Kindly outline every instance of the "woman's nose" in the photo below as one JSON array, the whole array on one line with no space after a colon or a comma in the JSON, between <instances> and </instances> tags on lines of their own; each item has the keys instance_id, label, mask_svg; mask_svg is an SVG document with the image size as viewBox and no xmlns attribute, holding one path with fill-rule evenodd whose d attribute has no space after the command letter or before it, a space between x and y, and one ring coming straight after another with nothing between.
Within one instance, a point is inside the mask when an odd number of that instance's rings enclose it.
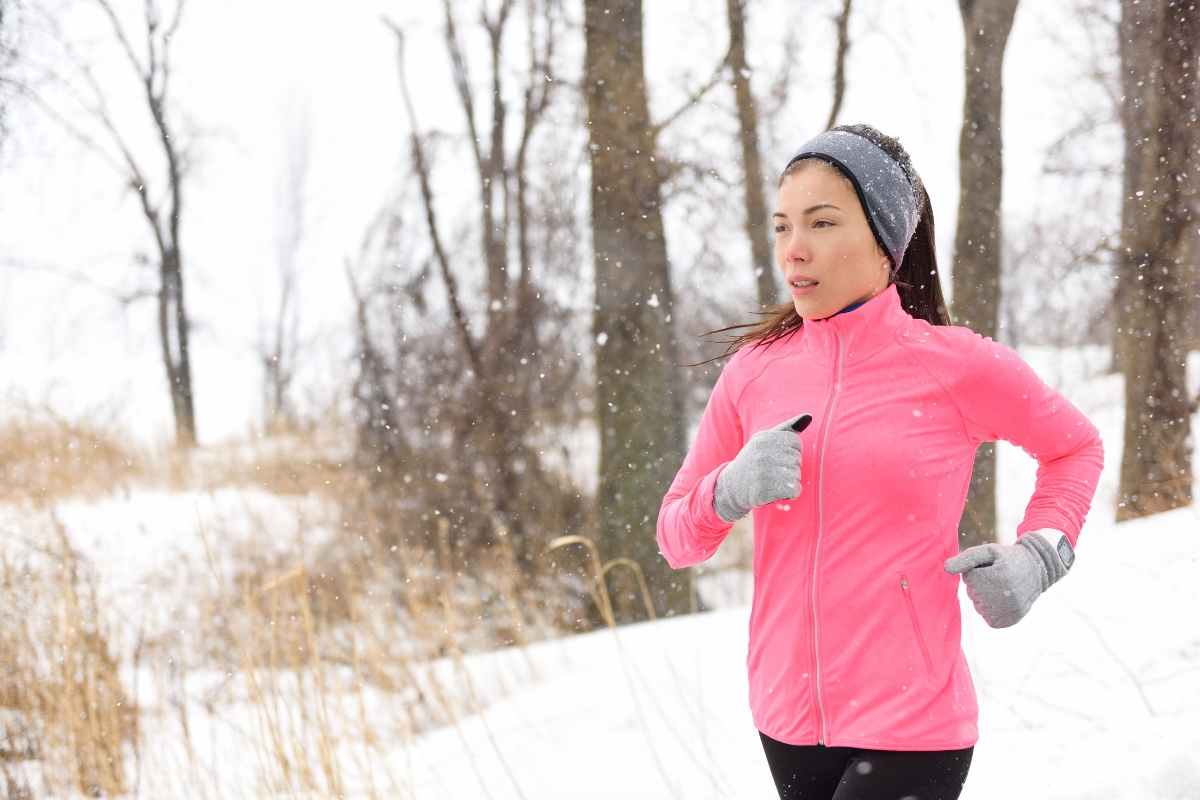
<instances>
[{"instance_id":1,"label":"woman's nose","mask_svg":"<svg viewBox=\"0 0 1200 800\"><path fill-rule=\"evenodd\" d=\"M788 262L803 261L808 261L810 256L810 249L806 239L800 232L795 232L790 234L785 243L785 257Z\"/></svg>"}]
</instances>

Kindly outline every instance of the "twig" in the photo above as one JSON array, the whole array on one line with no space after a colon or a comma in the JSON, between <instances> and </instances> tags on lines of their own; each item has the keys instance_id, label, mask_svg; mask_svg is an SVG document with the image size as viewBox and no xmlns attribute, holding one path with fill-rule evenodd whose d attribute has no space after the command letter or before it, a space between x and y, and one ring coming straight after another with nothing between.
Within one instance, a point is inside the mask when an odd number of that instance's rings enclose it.
<instances>
[{"instance_id":1,"label":"twig","mask_svg":"<svg viewBox=\"0 0 1200 800\"><path fill-rule=\"evenodd\" d=\"M1143 686L1137 675L1109 644L1100 630L1084 613L1069 603L1063 602L1070 611L1081 619L1093 633L1104 650L1121 669L1136 688L1140 697L1150 716L1156 717L1157 713L1152 706Z\"/></svg>"},{"instance_id":2,"label":"twig","mask_svg":"<svg viewBox=\"0 0 1200 800\"><path fill-rule=\"evenodd\" d=\"M397 63L403 98L410 122L411 130L410 138L413 156L416 166L431 239L445 286L456 330L466 355L477 376L487 374L479 349L470 332L466 315L459 302L457 294L457 284L449 265L449 259L441 240L437 225L428 168L417 125L417 118L407 84L405 68L405 37L402 28L384 16L383 23L395 34L397 46Z\"/></svg>"},{"instance_id":3,"label":"twig","mask_svg":"<svg viewBox=\"0 0 1200 800\"><path fill-rule=\"evenodd\" d=\"M725 71L729 66L732 50L732 44L714 68L713 73L707 81L695 90L681 106L657 123L651 124L650 129L652 142L656 140L661 132L685 113L697 105L702 98L718 84Z\"/></svg>"}]
</instances>

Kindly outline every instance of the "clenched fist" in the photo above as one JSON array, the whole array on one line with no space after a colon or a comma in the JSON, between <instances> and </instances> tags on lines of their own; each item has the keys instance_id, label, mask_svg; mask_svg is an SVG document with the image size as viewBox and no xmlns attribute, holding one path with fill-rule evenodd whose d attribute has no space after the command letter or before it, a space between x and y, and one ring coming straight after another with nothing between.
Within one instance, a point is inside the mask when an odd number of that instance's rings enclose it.
<instances>
[{"instance_id":1,"label":"clenched fist","mask_svg":"<svg viewBox=\"0 0 1200 800\"><path fill-rule=\"evenodd\" d=\"M799 435L811 421L811 414L802 414L774 427L757 432L747 441L738 454L718 476L715 492L714 506L717 513L724 521L732 523L744 516L754 508L777 500L793 498L799 494L800 488L802 445Z\"/></svg>"}]
</instances>

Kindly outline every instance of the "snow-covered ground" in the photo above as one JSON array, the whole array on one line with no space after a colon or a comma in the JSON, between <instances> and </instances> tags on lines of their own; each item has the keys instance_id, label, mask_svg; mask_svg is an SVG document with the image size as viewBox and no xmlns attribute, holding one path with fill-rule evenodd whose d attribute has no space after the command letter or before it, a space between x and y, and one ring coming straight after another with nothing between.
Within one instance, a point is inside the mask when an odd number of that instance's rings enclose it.
<instances>
[{"instance_id":1,"label":"snow-covered ground","mask_svg":"<svg viewBox=\"0 0 1200 800\"><path fill-rule=\"evenodd\" d=\"M195 670L171 680L145 666L136 674L143 727L139 796L259 797L272 785L271 730L296 730L317 760L321 714L326 714L345 795L429 798L557 799L568 798L765 798L775 793L748 709L745 663L750 574L728 570L701 578L711 612L433 662L413 670L422 682L431 676L459 702L458 723L416 733L405 725L413 695L360 687L336 665L323 677L328 706L317 709L317 684L301 675L271 677L282 716L269 720L245 676ZM999 631L985 626L963 593L964 647L980 697L980 735L963 799L1056 798L1063 800L1178 800L1200 798L1200 505L1117 525L1114 514L1123 422L1121 377L1103 374L1106 353L1030 348L1022 355L1096 422L1106 442L1106 464L1071 573L1041 598L1020 625ZM281 498L259 491L170 492L135 489L99 500L63 502L56 511L74 545L98 567L106 616L185 628L194 620L187 601L200 582L234 569L228 558L246 549L301 551L325 537L333 511L310 499ZM1036 463L1020 450L1001 442L997 486L1002 539L1009 540L1033 488ZM12 506L0 508L2 528L29 538L41 529ZM735 530L715 561L746 545L747 530ZM1200 381L1200 353L1191 354L1192 391ZM180 702L186 705L190 751L182 738Z\"/></svg>"},{"instance_id":2,"label":"snow-covered ground","mask_svg":"<svg viewBox=\"0 0 1200 800\"><path fill-rule=\"evenodd\" d=\"M963 645L980 698L980 736L962 800L1056 799L1061 800L1198 800L1200 790L1200 504L1125 524L1114 523L1123 423L1121 377L1102 373L1108 354L1100 349L1064 352L1031 347L1021 353L1046 381L1060 389L1099 426L1106 445L1106 463L1070 574L1040 598L1028 616L1010 629L989 629L962 591ZM740 596L741 602L710 613L626 627L527 648L547 679L497 703L458 728L429 733L417 742L417 797L570 798L763 798L776 796L748 709L745 663L750 575L724 575L709 584L712 604ZM1037 462L1003 441L998 446L998 510L1003 540L1010 541L1033 488ZM1200 382L1200 353L1193 353L1189 366L1193 393ZM469 662L482 673L497 668L494 654ZM1194 472L1200 476L1200 448Z\"/></svg>"},{"instance_id":3,"label":"snow-covered ground","mask_svg":"<svg viewBox=\"0 0 1200 800\"><path fill-rule=\"evenodd\" d=\"M257 416L260 369L253 344L276 294L273 267L281 136L312 129L311 218L301 252L303 331L315 341L300 365L317 409L339 394L354 314L339 263L358 250L364 227L391 194L405 127L397 100L395 41L377 17L381 10L411 26L410 59L424 70L412 87L425 129L466 139L450 85L436 4L370 2L329 12L319 4L288 4L288 36L279 36L280 3L194 3L180 37L184 108L211 132L200 151L188 228L189 282L201 441L208 444L243 435ZM458 724L409 737L400 723L412 712L410 695L363 689L348 702L380 739L364 746L348 731L334 749L347 794L430 798L767 798L775 795L748 711L744 657L752 575L728 570L701 577L709 613L474 655L427 665L468 712ZM981 737L963 798L1200 799L1200 505L1117 526L1114 517L1123 418L1121 378L1102 374L1105 350L1029 348L1022 353L1092 418L1105 434L1106 464L1072 572L1015 629L990 630L963 596L964 646L981 697ZM43 405L71 418L112 418L138 442L157 443L172 428L149 307L114 300L141 286L129 265L149 242L133 196L55 123L25 116L7 143L15 159L0 186L0 250L15 269L0 270L0 420ZM100 606L124 653L139 633L201 637L199 597L239 568L245 555L301 562L332 533L337 511L321 501L238 487L207 491L135 487L103 499L62 501L54 509L73 545L98 570ZM960 18L952 4L882 4L852 16L853 71L892 80L854 80L840 118L873 123L904 140L933 196L943 270L952 269L962 100ZM265 720L242 676L172 664L170 675L144 667L125 676L142 706L139 797L260 797L273 783L271 727L297 728L300 710L316 718L311 685L278 721ZM1107 113L1109 98L1083 76L1095 43L1069 4L1023 4L1005 59L1005 230L1020 232L1030 219L1061 220L1060 185L1043 173L1064 131ZM795 102L762 131L765 163L781 164L823 117L834 59L828 19L839 3L770 3L751 16L754 80L765 97L783 52L796 66L791 82ZM673 3L647 3L647 55L653 117L663 119L709 72L724 35L720 0L681 16ZM1033 486L1036 462L1001 442L997 486L1001 538L1010 540ZM735 137L699 136L725 115L720 98L663 134L665 151L700 164L733 147ZM0 553L21 559L54 538L50 518L23 506L0 504ZM722 223L720 203L700 215L687 203L667 203L665 224L673 263L689 271L707 242L691 234L699 219ZM584 427L546 442L548 460L593 490L596 431ZM446 208L473 209L476 199L448 153L436 173ZM1078 137L1073 149L1102 165L1121 158L1117 137ZM739 525L713 563L734 561L750 533ZM1088 207L1098 224L1115 224L1119 186L1112 185L1106 208ZM732 226L717 246L744 259L743 234ZM802 47L777 48L786 29L804 32ZM1191 354L1191 392L1200 387L1200 353ZM587 280L565 287L588 309ZM912 48L905 43L932 39L953 46ZM272 41L272 59L262 59L262 41Z\"/></svg>"},{"instance_id":4,"label":"snow-covered ground","mask_svg":"<svg viewBox=\"0 0 1200 800\"><path fill-rule=\"evenodd\" d=\"M1073 572L1042 597L1023 621L1011 629L991 630L963 594L964 646L980 698L980 736L963 799L1057 798L1075 800L1193 800L1200 797L1200 602L1200 510L1194 507L1118 526L1099 518L1088 523ZM741 606L688 617L626 627L527 648L547 679L497 703L453 730L434 731L417 741L417 797L570 798L767 798L775 792L748 709L745 665L748 607ZM498 661L492 656L470 661L472 669L495 670ZM510 669L518 668L518 655L509 653Z\"/></svg>"},{"instance_id":5,"label":"snow-covered ground","mask_svg":"<svg viewBox=\"0 0 1200 800\"><path fill-rule=\"evenodd\" d=\"M115 644L127 652L138 635L151 639L169 636L185 640L200 627L201 599L225 591L240 565L244 567L251 556L263 564L277 557L290 563L307 559L328 536L337 512L326 502L311 496L284 497L257 489L223 488L207 491L133 488L94 501L67 499L56 504L52 515L25 507L0 504L0 552L19 564L37 560L39 547L47 546L55 553L54 519L66 530L72 548L86 564L95 565L97 599L119 640Z\"/></svg>"}]
</instances>

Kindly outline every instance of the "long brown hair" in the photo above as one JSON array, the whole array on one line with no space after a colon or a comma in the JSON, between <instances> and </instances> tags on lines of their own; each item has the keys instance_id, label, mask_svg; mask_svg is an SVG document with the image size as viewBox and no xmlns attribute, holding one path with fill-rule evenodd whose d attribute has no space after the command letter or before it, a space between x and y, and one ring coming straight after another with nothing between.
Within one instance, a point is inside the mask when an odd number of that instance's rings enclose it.
<instances>
[{"instance_id":1,"label":"long brown hair","mask_svg":"<svg viewBox=\"0 0 1200 800\"><path fill-rule=\"evenodd\" d=\"M920 219L898 268L893 265L888 284L895 283L903 308L913 317L925 320L934 325L950 325L951 321L942 294L936 260L934 219L929 196L906 151L898 141L865 124L836 125L832 130L847 131L867 138L882 149L897 162L919 194ZM767 317L761 321L734 325L707 332L705 336L750 327L750 331L723 341L728 346L725 352L713 358L687 366L698 366L729 356L744 345L766 346L804 325L792 302L768 306L766 310L751 312ZM778 185L802 167L806 158L792 163L779 178ZM880 248L887 254L887 248L875 236Z\"/></svg>"}]
</instances>

